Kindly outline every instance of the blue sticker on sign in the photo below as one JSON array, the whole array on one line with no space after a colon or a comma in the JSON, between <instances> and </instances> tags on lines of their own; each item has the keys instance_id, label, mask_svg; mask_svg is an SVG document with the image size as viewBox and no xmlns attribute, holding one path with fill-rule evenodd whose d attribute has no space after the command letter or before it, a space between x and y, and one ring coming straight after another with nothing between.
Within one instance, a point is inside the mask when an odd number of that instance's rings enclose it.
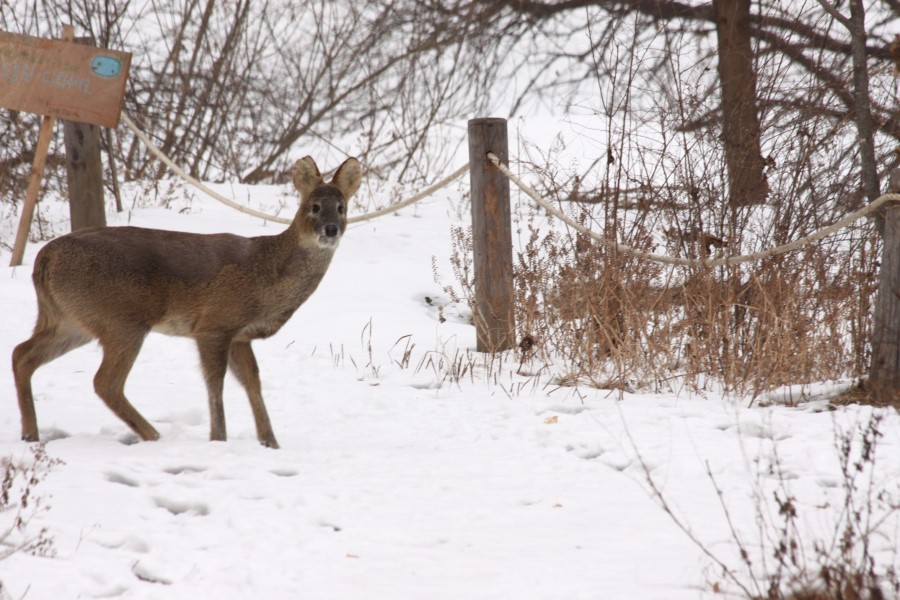
<instances>
[{"instance_id":1,"label":"blue sticker on sign","mask_svg":"<svg viewBox=\"0 0 900 600\"><path fill-rule=\"evenodd\" d=\"M94 74L103 77L109 78L114 77L121 72L122 64L120 60L115 58L104 56L95 56L91 63L91 69Z\"/></svg>"}]
</instances>

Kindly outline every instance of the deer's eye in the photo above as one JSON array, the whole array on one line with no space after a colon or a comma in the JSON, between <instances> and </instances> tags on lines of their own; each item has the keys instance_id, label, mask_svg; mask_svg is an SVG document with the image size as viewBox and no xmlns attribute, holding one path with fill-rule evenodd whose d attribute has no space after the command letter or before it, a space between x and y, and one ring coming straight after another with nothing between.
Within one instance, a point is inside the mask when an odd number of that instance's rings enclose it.
<instances>
[{"instance_id":1,"label":"deer's eye","mask_svg":"<svg viewBox=\"0 0 900 600\"><path fill-rule=\"evenodd\" d=\"M321 209L321 206L318 204L313 204L312 209L312 213L315 214L319 213Z\"/></svg>"},{"instance_id":2,"label":"deer's eye","mask_svg":"<svg viewBox=\"0 0 900 600\"><path fill-rule=\"evenodd\" d=\"M342 213L343 215L345 210L343 205L338 205L338 213L342 215Z\"/></svg>"}]
</instances>

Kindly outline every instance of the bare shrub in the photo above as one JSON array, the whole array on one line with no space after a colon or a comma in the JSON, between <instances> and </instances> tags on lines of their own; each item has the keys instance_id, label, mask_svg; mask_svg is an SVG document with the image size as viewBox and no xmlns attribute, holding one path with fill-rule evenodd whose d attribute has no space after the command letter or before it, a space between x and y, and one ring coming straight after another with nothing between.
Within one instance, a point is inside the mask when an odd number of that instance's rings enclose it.
<instances>
[{"instance_id":1,"label":"bare shrub","mask_svg":"<svg viewBox=\"0 0 900 600\"><path fill-rule=\"evenodd\" d=\"M741 207L731 204L715 47L710 41L711 5L687 7L656 17L641 12L651 8L598 1L582 12L536 3L483 9L495 27L514 29L537 23L525 40L575 38L563 51L528 56L549 69L530 82L529 91L558 92L573 113L594 115L591 121L579 120L586 164L574 166L565 146L536 149L520 139L519 156L527 171L537 173L539 193L610 242L694 260L758 252L805 236L859 208L869 194L860 190L861 173L874 167L882 174L896 163L896 129L883 109L896 103L896 89L884 53L870 51L871 110L877 116L873 159L860 153L853 74L848 33L834 29L824 3L806 5L799 15L788 14L781 4L765 2L754 9L753 47L768 194L766 206ZM597 246L551 220L525 216L516 257L517 314L520 339L533 339L537 350L571 376L598 385L664 387L682 382L703 389L711 379L730 390L754 396L784 384L860 376L868 370L871 308L880 244L872 224L863 221L799 252L735 267L666 267L644 264L601 244ZM868 21L874 41L896 7L878 4ZM565 62L573 76L560 79L554 75ZM607 10L608 20L590 18Z\"/></svg>"},{"instance_id":2,"label":"bare shrub","mask_svg":"<svg viewBox=\"0 0 900 600\"><path fill-rule=\"evenodd\" d=\"M900 593L900 574L897 570L897 542L894 521L900 508L900 498L878 478L877 459L883 413L874 412L866 420L847 430L835 426L835 451L840 469L840 487L825 500L798 498L791 488L790 478L779 457L777 443L773 439L770 458L753 479L752 492L755 532L747 532L739 526L726 495L707 464L707 475L714 488L730 530L735 558L712 549L691 531L690 524L678 515L642 458L642 469L652 497L661 508L715 566L715 576L710 577L709 587L717 593L735 587L741 597L756 600L879 600L898 597ZM801 507L815 506L815 519L808 513L801 516ZM816 530L810 523L815 520L826 522L825 531Z\"/></svg>"},{"instance_id":3,"label":"bare shrub","mask_svg":"<svg viewBox=\"0 0 900 600\"><path fill-rule=\"evenodd\" d=\"M27 460L16 459L9 457L0 458L0 561L4 560L16 553L23 552L43 556L51 556L55 554L53 540L46 528L42 528L35 533L32 523L35 517L50 509L44 498L37 494L37 489L53 468L63 463L58 459L53 459L47 455L45 443L30 445L31 458ZM4 586L0 580L0 598L4 593Z\"/></svg>"},{"instance_id":4,"label":"bare shrub","mask_svg":"<svg viewBox=\"0 0 900 600\"><path fill-rule=\"evenodd\" d=\"M793 254L773 256L760 262L727 267L669 266L638 258L566 227L564 223L519 209L519 242L514 258L515 308L518 340L528 340L528 352L555 366L567 382L614 388L673 389L685 384L699 390L712 383L752 397L785 385L860 376L867 372L871 322L870 299L876 285L878 240L871 224L862 224ZM662 192L665 204L638 195L619 210L584 197L573 201L575 190L555 180L568 178L543 170L543 195L559 203L573 220L609 239L639 250L691 258L718 257L749 245L741 238L772 238L750 222L743 232L708 234L700 221L689 222L696 213L684 207L694 202L689 192L671 188ZM447 289L448 296L472 301L471 234L459 228L454 231L451 263L460 290Z\"/></svg>"},{"instance_id":5,"label":"bare shrub","mask_svg":"<svg viewBox=\"0 0 900 600\"><path fill-rule=\"evenodd\" d=\"M784 385L859 376L866 372L868 365L865 349L872 326L866 304L875 283L874 277L861 277L862 273L871 273L871 265L859 265L860 255L837 250L824 244L811 246L794 255L775 257L743 269L733 268L687 273L685 282L678 290L682 307L672 315L682 319L676 327L686 334L680 351L686 373L707 373L719 376L728 389L755 395Z\"/></svg>"},{"instance_id":6,"label":"bare shrub","mask_svg":"<svg viewBox=\"0 0 900 600\"><path fill-rule=\"evenodd\" d=\"M597 154L592 163L574 166L564 144L541 149L520 140L521 166L537 175L538 192L608 242L598 244L547 218L523 216L516 260L517 315L520 339L534 339L537 351L567 374L567 380L606 386L664 388L685 383L698 389L719 382L728 390L754 396L781 385L863 375L869 367L871 308L880 244L872 224L864 221L795 253L731 267L665 267L635 259L613 249L613 243L691 260L759 252L807 235L837 220L865 200L858 188L854 121L844 102L849 91L822 84L827 72L845 73L849 66L822 54L822 71L803 72L783 54L787 46L757 46L761 99L769 192L766 206L736 207L730 202L715 76L715 51L706 43L693 47L697 33L664 27L649 41L639 19L620 16L617 28L588 28L590 47L580 66L590 58L597 92L584 98L578 108L594 114L578 141ZM883 131L876 141L879 168L887 170L894 161L890 136ZM873 70L879 100L891 96L885 72ZM820 28L821 13L814 10L802 15ZM656 86L664 88L661 94L642 93Z\"/></svg>"},{"instance_id":7,"label":"bare shrub","mask_svg":"<svg viewBox=\"0 0 900 600\"><path fill-rule=\"evenodd\" d=\"M663 289L652 286L662 269L657 265L618 254L614 250L588 242L581 234L571 235L554 231L543 232L533 221L527 224L527 241L515 259L516 315L520 339L529 338L535 350L548 361L560 363L572 381L584 380L595 386L624 388L636 382L652 381L665 371L666 359L660 364L656 360L666 353L665 342L656 336L657 324L650 316L663 300ZM646 232L638 232L633 242L646 248Z\"/></svg>"}]
</instances>

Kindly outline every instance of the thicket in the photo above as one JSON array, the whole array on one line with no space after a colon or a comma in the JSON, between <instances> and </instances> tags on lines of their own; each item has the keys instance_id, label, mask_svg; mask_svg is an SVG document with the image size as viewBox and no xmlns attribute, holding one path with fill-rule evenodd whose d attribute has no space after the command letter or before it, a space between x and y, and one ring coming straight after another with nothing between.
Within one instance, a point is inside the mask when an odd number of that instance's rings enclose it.
<instances>
[{"instance_id":1,"label":"thicket","mask_svg":"<svg viewBox=\"0 0 900 600\"><path fill-rule=\"evenodd\" d=\"M898 163L897 86L888 25L900 15L895 4L872 2L867 14L851 1L852 19L824 0L798 6L767 2L753 3L750 18L753 94L744 101L755 104L764 188L755 190L755 202L735 182L729 155L728 113L723 103L722 36L711 4L692 6L666 2L620 6L601 1L587 3L598 13L531 1L499 17L508 29L536 25L527 35L545 41L531 45L565 50L530 55L522 60L538 68L528 90L568 98L571 111L594 116L577 141L588 149L588 161L575 164L563 141L549 148L519 143L516 170L580 224L635 249L689 258L713 258L757 252L801 238L863 206L881 192L866 187L871 172L880 188ZM787 384L863 376L869 368L872 312L881 248L876 220L863 220L801 251L734 267L669 267L626 256L528 208L518 214L519 245L515 252L516 318L523 352L561 369L560 381L618 388L701 389L713 384L753 397ZM455 270L466 295L472 292L467 230L455 232ZM549 71L568 64L567 97ZM592 88L572 87L572 81L592 83ZM865 55L861 63L853 53L861 47ZM576 32L578 42L561 40ZM863 33L848 26L862 23Z\"/></svg>"},{"instance_id":2,"label":"thicket","mask_svg":"<svg viewBox=\"0 0 900 600\"><path fill-rule=\"evenodd\" d=\"M871 201L899 161L900 117L895 69L900 43L890 41L900 8L893 0L847 3L731 0L693 5L667 0L648 3L445 0L405 0L304 2L229 0L82 1L18 0L0 5L0 29L53 38L62 23L71 23L96 44L134 52L125 110L173 159L199 178L281 183L292 160L309 152L358 155L368 168L368 182L389 181L399 186L434 180L447 171L455 149L465 142L462 122L485 111L512 118L548 104L577 118L579 131L546 148L530 144L527 127L518 132L513 164L572 217L609 238L637 248L695 258L757 251L804 236ZM519 243L515 257L517 335L527 355L559 365L564 380L619 387L705 386L712 380L738 392L756 394L784 384L864 375L870 359L871 310L881 248L875 222L863 221L802 251L737 268L674 268L638 261L592 242L528 209L518 212ZM0 120L0 209L12 219L29 170L37 117L3 111ZM107 151L124 180L154 180L168 174L127 130L104 136ZM455 234L461 288L470 290L465 267L466 231ZM721 28L724 10L736 11L735 28ZM584 148L575 161L570 146Z\"/></svg>"}]
</instances>

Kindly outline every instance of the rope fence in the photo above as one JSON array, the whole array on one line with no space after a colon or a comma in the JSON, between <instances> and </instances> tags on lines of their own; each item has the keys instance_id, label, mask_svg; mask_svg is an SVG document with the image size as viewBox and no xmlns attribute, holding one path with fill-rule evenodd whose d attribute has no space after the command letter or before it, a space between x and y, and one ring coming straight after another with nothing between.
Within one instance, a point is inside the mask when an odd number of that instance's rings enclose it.
<instances>
[{"instance_id":1,"label":"rope fence","mask_svg":"<svg viewBox=\"0 0 900 600\"><path fill-rule=\"evenodd\" d=\"M716 259L693 259L673 257L641 251L626 245L619 244L592 231L573 220L543 198L532 188L526 184L518 177L492 153L488 153L488 158L504 175L547 212L574 229L596 241L636 258L658 262L665 264L683 266L706 266L711 267L733 265L762 260L769 257L794 251L830 235L860 219L873 213L886 203L900 200L900 194L894 193L884 194L865 207L850 214L831 225L789 243L760 252L744 255L739 255Z\"/></svg>"},{"instance_id":2,"label":"rope fence","mask_svg":"<svg viewBox=\"0 0 900 600\"><path fill-rule=\"evenodd\" d=\"M158 158L180 177L204 193L223 204L243 213L269 221L285 224L290 224L292 220L267 214L239 204L225 197L211 189L182 169L160 150L140 128L123 112L120 118L144 144L152 154Z\"/></svg>"},{"instance_id":3,"label":"rope fence","mask_svg":"<svg viewBox=\"0 0 900 600\"><path fill-rule=\"evenodd\" d=\"M453 182L469 170L469 165L464 165L443 179L408 199L391 204L390 206L354 217L348 218L349 224L371 220L378 217L395 212L405 207L418 202Z\"/></svg>"},{"instance_id":4,"label":"rope fence","mask_svg":"<svg viewBox=\"0 0 900 600\"><path fill-rule=\"evenodd\" d=\"M292 219L272 215L241 205L214 191L183 170L158 148L142 130L123 112L121 116L123 121L145 145L151 153L158 158L180 177L207 195L223 204L241 212L267 221L290 225ZM443 179L410 198L393 204L387 207L364 214L348 218L348 224L366 221L395 212L419 201L448 185L468 171L468 165L464 165Z\"/></svg>"},{"instance_id":5,"label":"rope fence","mask_svg":"<svg viewBox=\"0 0 900 600\"><path fill-rule=\"evenodd\" d=\"M870 215L889 202L900 202L900 193L886 193L861 209L850 214L831 225L789 243L763 251L744 255L738 255L715 259L694 259L668 256L639 250L598 234L572 219L544 198L512 172L494 153L489 152L486 157L508 179L545 211L577 231L606 246L638 259L653 261L668 265L713 267L734 265L762 260L766 258L798 250L814 242L829 236L857 221ZM204 193L223 204L241 212L271 222L290 224L293 220L264 213L234 202L211 189L179 167L154 144L149 138L124 112L121 119L144 144L152 154L158 158L180 177ZM420 201L453 182L469 170L469 165L463 165L444 178L413 196L378 210L348 218L348 224L368 221L397 211Z\"/></svg>"}]
</instances>

